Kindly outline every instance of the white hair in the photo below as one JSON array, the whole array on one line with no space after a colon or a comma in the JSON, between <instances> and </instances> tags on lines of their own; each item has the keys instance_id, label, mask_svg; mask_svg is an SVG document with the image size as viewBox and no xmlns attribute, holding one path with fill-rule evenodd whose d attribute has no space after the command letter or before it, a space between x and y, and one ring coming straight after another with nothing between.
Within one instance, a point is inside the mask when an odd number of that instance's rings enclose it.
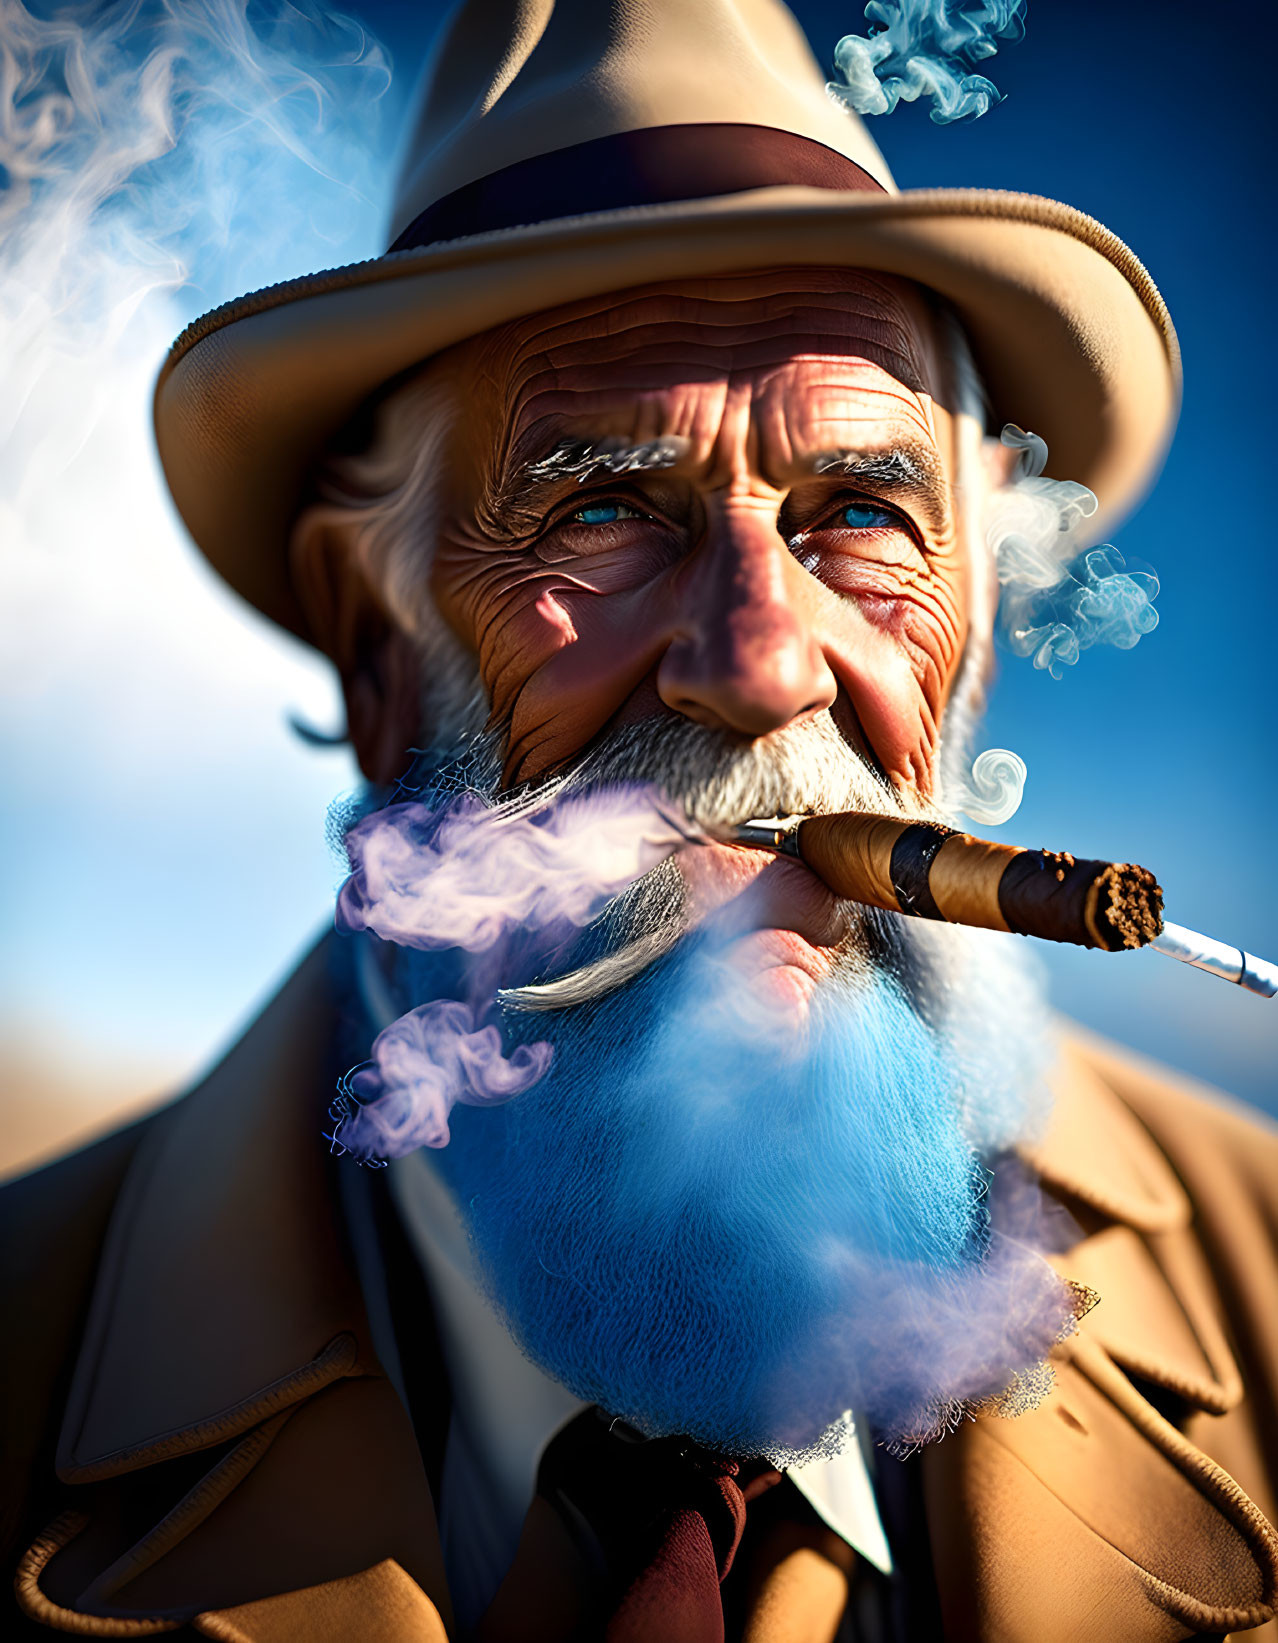
<instances>
[{"instance_id":1,"label":"white hair","mask_svg":"<svg viewBox=\"0 0 1278 1643\"><path fill-rule=\"evenodd\" d=\"M379 595L389 615L413 641L422 660L422 727L433 745L442 747L469 740L483 731L488 711L475 657L462 644L439 612L431 586L431 568L440 525L440 478L447 460L448 436L456 415L455 389L434 369L432 360L386 391L372 410L370 437L360 450L330 456L321 470L317 487L320 499L307 514L346 532L349 549L370 588Z\"/></svg>"},{"instance_id":2,"label":"white hair","mask_svg":"<svg viewBox=\"0 0 1278 1643\"><path fill-rule=\"evenodd\" d=\"M383 394L372 414L371 436L360 451L331 456L320 472L316 505L330 523L344 527L361 570L392 616L414 642L422 656L422 733L439 749L475 742L486 726L488 710L476 662L441 616L433 595L430 572L440 521L440 478L447 456L447 437L457 414L456 387L429 361ZM985 706L985 688L992 664L992 589L996 573L985 539L982 516L986 500L986 470L982 454L987 428L987 396L964 329L948 302L929 294L949 378L947 395L954 425L954 500L960 536L968 548L970 625L965 650L944 717L938 772L941 798L964 787L970 762L971 739Z\"/></svg>"}]
</instances>

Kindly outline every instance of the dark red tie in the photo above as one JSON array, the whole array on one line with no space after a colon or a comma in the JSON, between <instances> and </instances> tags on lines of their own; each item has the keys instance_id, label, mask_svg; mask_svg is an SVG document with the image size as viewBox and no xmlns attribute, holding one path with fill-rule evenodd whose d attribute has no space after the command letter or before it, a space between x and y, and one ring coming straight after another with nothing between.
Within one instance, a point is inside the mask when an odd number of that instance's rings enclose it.
<instances>
[{"instance_id":1,"label":"dark red tie","mask_svg":"<svg viewBox=\"0 0 1278 1643\"><path fill-rule=\"evenodd\" d=\"M781 1474L763 1462L737 1463L678 1438L648 1440L594 1409L585 1411L558 1433L544 1453L538 1477L538 1494L553 1507L595 1574L601 1606L596 1634L611 1643L724 1643L724 1620L720 1586L730 1569L745 1525L747 1504L780 1480Z\"/></svg>"}]
</instances>

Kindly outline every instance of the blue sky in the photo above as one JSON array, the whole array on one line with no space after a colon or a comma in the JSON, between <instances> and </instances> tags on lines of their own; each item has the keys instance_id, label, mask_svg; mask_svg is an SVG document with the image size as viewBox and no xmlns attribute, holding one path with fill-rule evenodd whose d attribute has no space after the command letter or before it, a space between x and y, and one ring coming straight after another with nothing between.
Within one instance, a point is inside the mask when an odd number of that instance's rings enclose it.
<instances>
[{"instance_id":1,"label":"blue sky","mask_svg":"<svg viewBox=\"0 0 1278 1643\"><path fill-rule=\"evenodd\" d=\"M377 100L377 64L331 76L359 113L316 140L319 170L250 163L254 131L210 142L193 185L211 190L223 166L239 191L219 222L183 230L200 282L171 283L130 309L128 348L75 356L66 315L49 320L39 378L4 457L0 514L7 535L0 738L8 789L2 834L6 864L5 1041L33 1037L53 1063L69 1046L105 1061L148 1059L180 1078L214 1054L328 915L337 871L322 842L325 805L353 779L346 753L305 749L286 727L290 711L332 727L340 714L324 669L226 596L183 540L159 491L145 428L147 384L169 338L195 312L267 280L376 253L392 137L438 9L367 3L350 8L387 47L391 88ZM1125 555L1156 567L1160 627L1132 652L1091 651L1059 681L1005 656L981 745L1012 747L1030 767L1023 806L998 837L1145 862L1163 881L1171 918L1278 957L1278 870L1270 844L1275 782L1270 680L1274 594L1268 442L1272 439L1273 323L1266 93L1211 95L1187 71L1212 45L1202 7L1121 3L1098 14L1069 0L1031 0L1026 41L1003 51L989 68L1007 100L973 125L938 127L912 106L870 124L901 186L957 185L1021 189L1062 199L1105 221L1141 256L1166 296L1185 350L1186 406L1163 478L1113 540ZM1043 950L1058 1007L1096 1029L1278 1111L1272 1075L1278 1008L1149 954L1113 956ZM863 31L857 8L803 3L795 9L827 64L840 34ZM104 299L71 282L67 310ZM89 415L86 382L110 390ZM1263 62L1274 44L1253 36L1248 50Z\"/></svg>"}]
</instances>

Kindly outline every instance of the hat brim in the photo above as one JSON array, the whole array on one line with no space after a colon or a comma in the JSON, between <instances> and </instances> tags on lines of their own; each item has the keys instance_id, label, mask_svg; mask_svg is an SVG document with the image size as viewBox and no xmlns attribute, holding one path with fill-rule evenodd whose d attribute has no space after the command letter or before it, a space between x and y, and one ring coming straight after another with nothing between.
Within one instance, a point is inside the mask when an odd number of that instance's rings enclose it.
<instances>
[{"instance_id":1,"label":"hat brim","mask_svg":"<svg viewBox=\"0 0 1278 1643\"><path fill-rule=\"evenodd\" d=\"M1096 538L1112 527L1149 485L1166 451L1180 402L1179 350L1168 313L1151 278L1132 252L1101 224L1068 206L1036 196L976 190L913 191L883 196L801 187L775 187L717 198L632 208L491 232L401 252L287 282L227 303L196 321L177 339L159 375L154 403L158 451L177 508L199 549L232 587L274 622L308 639L286 562L289 533L318 457L370 396L399 373L465 338L525 314L651 282L783 266L866 268L907 277L949 298L966 329L989 395L993 425L1014 420L1047 440L1052 475L1079 481L1097 493Z\"/></svg>"}]
</instances>

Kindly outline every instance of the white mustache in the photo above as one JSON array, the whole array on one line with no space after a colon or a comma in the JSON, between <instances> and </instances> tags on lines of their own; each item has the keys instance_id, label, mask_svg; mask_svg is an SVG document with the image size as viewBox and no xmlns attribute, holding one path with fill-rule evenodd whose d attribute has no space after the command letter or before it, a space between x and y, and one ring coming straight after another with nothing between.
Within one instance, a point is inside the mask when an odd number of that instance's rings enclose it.
<instances>
[{"instance_id":1,"label":"white mustache","mask_svg":"<svg viewBox=\"0 0 1278 1643\"><path fill-rule=\"evenodd\" d=\"M845 741L828 710L751 743L734 745L717 731L677 716L626 726L591 748L568 773L554 780L553 788L569 791L586 784L649 782L682 807L692 821L708 829L725 828L755 817L789 814L802 810L827 811L858 809L897 815L905 808L896 791Z\"/></svg>"},{"instance_id":2,"label":"white mustache","mask_svg":"<svg viewBox=\"0 0 1278 1643\"><path fill-rule=\"evenodd\" d=\"M637 938L628 946L549 981L497 991L499 1004L525 1012L544 1012L570 1009L615 991L636 979L652 964L672 950L683 933L682 927L673 920Z\"/></svg>"},{"instance_id":3,"label":"white mustache","mask_svg":"<svg viewBox=\"0 0 1278 1643\"><path fill-rule=\"evenodd\" d=\"M900 815L904 807L896 794L845 741L827 711L748 746L732 747L720 734L681 717L629 726L592 748L571 771L548 784L557 797L580 788L622 781L651 783L684 809L691 820L708 829L725 828L751 818L805 810L826 811L857 809ZM497 993L502 1005L525 1012L565 1011L625 987L673 949L688 927L669 861L646 876L666 875L664 906L657 911L642 879L614 903L613 919L625 927L619 944L603 956L548 979Z\"/></svg>"}]
</instances>

